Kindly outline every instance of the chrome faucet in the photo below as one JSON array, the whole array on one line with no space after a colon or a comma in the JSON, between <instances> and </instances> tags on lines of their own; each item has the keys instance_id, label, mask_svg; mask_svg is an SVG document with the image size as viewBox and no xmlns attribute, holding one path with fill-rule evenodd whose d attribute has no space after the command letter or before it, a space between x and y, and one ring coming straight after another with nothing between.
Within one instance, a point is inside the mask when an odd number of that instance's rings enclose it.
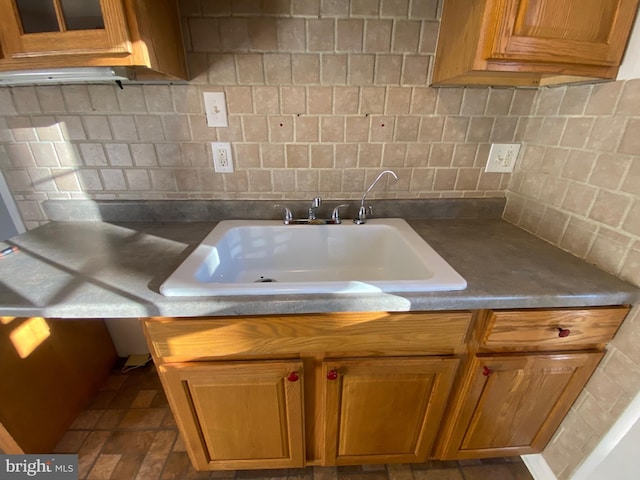
<instances>
[{"instance_id":1,"label":"chrome faucet","mask_svg":"<svg viewBox=\"0 0 640 480\"><path fill-rule=\"evenodd\" d=\"M312 201L311 207L308 210L308 219L311 220L316 220L316 209L320 207L322 201L320 197L315 197Z\"/></svg>"},{"instance_id":2,"label":"chrome faucet","mask_svg":"<svg viewBox=\"0 0 640 480\"><path fill-rule=\"evenodd\" d=\"M391 170L383 170L377 177L368 188L365 192L361 200L361 203L358 212L357 217L352 220L356 224L362 224L366 223L367 213L372 214L372 206L365 206L365 200L367 195L384 175L389 174L393 176L397 182L398 176Z\"/></svg>"}]
</instances>

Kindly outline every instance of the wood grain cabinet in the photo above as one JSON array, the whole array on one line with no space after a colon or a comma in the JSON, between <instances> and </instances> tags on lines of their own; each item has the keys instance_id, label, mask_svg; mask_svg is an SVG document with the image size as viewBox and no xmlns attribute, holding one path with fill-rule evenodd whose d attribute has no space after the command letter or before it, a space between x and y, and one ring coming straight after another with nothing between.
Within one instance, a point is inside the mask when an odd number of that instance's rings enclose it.
<instances>
[{"instance_id":1,"label":"wood grain cabinet","mask_svg":"<svg viewBox=\"0 0 640 480\"><path fill-rule=\"evenodd\" d=\"M186 79L187 75L176 0L0 0L0 35L2 48L1 71L12 70L94 66L127 67L134 69L139 79Z\"/></svg>"},{"instance_id":2,"label":"wood grain cabinet","mask_svg":"<svg viewBox=\"0 0 640 480\"><path fill-rule=\"evenodd\" d=\"M542 451L603 356L604 349L627 314L626 306L580 309L489 310L440 312L354 313L206 318L143 318L144 329L167 396L193 464L200 469L272 468L311 465L344 465L423 462L428 459L463 459L515 455Z\"/></svg>"},{"instance_id":3,"label":"wood grain cabinet","mask_svg":"<svg viewBox=\"0 0 640 480\"><path fill-rule=\"evenodd\" d=\"M598 308L590 309L487 311L476 325L476 343L467 364L438 446L437 457L444 459L467 459L539 453L551 438L602 358L604 345L611 339L628 312L628 308Z\"/></svg>"},{"instance_id":4,"label":"wood grain cabinet","mask_svg":"<svg viewBox=\"0 0 640 480\"><path fill-rule=\"evenodd\" d=\"M458 363L458 359L442 357L419 357L415 358L382 358L327 361L323 363L323 378L327 379L324 392L325 438L323 457L323 465L340 465L424 462L431 451L446 404Z\"/></svg>"},{"instance_id":5,"label":"wood grain cabinet","mask_svg":"<svg viewBox=\"0 0 640 480\"><path fill-rule=\"evenodd\" d=\"M433 85L500 85L535 86L612 79L616 77L633 23L639 0L446 0L444 4L433 75Z\"/></svg>"},{"instance_id":6,"label":"wood grain cabinet","mask_svg":"<svg viewBox=\"0 0 640 480\"><path fill-rule=\"evenodd\" d=\"M193 464L200 469L272 468L311 465L344 465L426 461L437 435L459 362L457 354L462 351L472 318L471 312L382 313L234 317L211 319L144 319L145 331L171 406Z\"/></svg>"},{"instance_id":7,"label":"wood grain cabinet","mask_svg":"<svg viewBox=\"0 0 640 480\"><path fill-rule=\"evenodd\" d=\"M165 383L169 399L172 404L187 447L197 468L204 470L213 469L287 468L302 467L304 463L303 395L303 367L300 361L255 362L192 363L160 365L159 372Z\"/></svg>"}]
</instances>

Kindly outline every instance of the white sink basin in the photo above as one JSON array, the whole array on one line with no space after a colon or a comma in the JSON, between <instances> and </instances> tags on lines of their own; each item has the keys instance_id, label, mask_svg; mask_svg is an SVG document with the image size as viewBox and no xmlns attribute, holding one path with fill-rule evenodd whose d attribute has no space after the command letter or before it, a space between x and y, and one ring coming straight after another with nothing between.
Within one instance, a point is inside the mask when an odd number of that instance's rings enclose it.
<instances>
[{"instance_id":1,"label":"white sink basin","mask_svg":"<svg viewBox=\"0 0 640 480\"><path fill-rule=\"evenodd\" d=\"M362 225L355 225L349 221L339 225L285 225L278 221L248 221L232 220L219 222L204 240L159 288L164 296L199 296L377 292L420 292L466 289L466 281L447 263L402 219L373 219Z\"/></svg>"}]
</instances>

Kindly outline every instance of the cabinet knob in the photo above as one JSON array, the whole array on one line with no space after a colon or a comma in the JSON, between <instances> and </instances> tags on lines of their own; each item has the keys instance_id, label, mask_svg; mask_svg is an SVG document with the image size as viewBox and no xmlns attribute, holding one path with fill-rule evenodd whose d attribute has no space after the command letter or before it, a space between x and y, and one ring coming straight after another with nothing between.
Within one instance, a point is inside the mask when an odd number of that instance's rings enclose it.
<instances>
[{"instance_id":1,"label":"cabinet knob","mask_svg":"<svg viewBox=\"0 0 640 480\"><path fill-rule=\"evenodd\" d=\"M291 382L295 382L299 380L299 376L297 372L292 372L287 376L287 380Z\"/></svg>"},{"instance_id":2,"label":"cabinet knob","mask_svg":"<svg viewBox=\"0 0 640 480\"><path fill-rule=\"evenodd\" d=\"M333 369L331 369L327 374L327 379L330 380L335 380L338 378L338 374L337 370Z\"/></svg>"},{"instance_id":3,"label":"cabinet knob","mask_svg":"<svg viewBox=\"0 0 640 480\"><path fill-rule=\"evenodd\" d=\"M486 377L487 377L493 374L494 372L493 370L485 365L484 367L483 365L482 375Z\"/></svg>"},{"instance_id":4,"label":"cabinet knob","mask_svg":"<svg viewBox=\"0 0 640 480\"><path fill-rule=\"evenodd\" d=\"M558 336L562 338L569 336L571 332L569 329L564 329L559 327L558 330Z\"/></svg>"}]
</instances>

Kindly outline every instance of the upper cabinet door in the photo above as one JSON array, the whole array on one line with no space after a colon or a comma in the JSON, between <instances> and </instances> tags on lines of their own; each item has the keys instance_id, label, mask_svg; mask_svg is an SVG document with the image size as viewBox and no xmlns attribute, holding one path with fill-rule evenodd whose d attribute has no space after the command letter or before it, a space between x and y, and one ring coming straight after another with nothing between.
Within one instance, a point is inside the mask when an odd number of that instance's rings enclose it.
<instances>
[{"instance_id":1,"label":"upper cabinet door","mask_svg":"<svg viewBox=\"0 0 640 480\"><path fill-rule=\"evenodd\" d=\"M493 26L485 30L489 37L484 46L484 58L488 60L609 66L616 66L620 61L626 44L628 33L635 17L638 0L498 0L491 2L492 6L486 13Z\"/></svg>"},{"instance_id":2,"label":"upper cabinet door","mask_svg":"<svg viewBox=\"0 0 640 480\"><path fill-rule=\"evenodd\" d=\"M70 54L77 55L85 54L98 55L126 55L131 52L131 48L122 0L0 0L0 9L3 13L0 24L4 54L6 58L23 58Z\"/></svg>"}]
</instances>

